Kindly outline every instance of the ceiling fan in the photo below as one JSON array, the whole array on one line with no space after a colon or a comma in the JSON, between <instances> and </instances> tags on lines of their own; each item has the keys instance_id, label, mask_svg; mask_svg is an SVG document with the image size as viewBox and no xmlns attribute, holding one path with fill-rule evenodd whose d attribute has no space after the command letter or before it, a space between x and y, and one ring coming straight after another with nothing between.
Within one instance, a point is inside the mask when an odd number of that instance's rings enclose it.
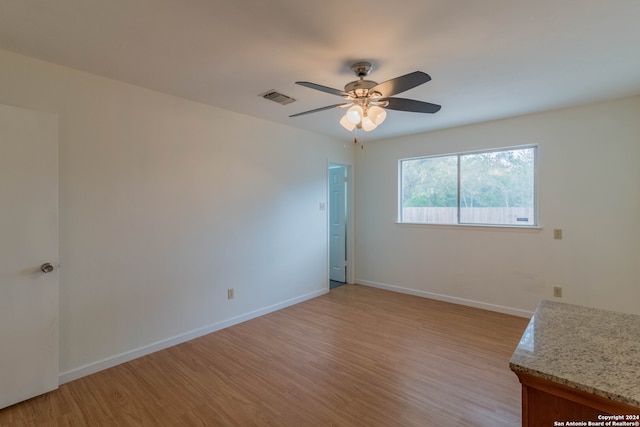
<instances>
[{"instance_id":1,"label":"ceiling fan","mask_svg":"<svg viewBox=\"0 0 640 427\"><path fill-rule=\"evenodd\" d=\"M352 65L351 69L359 79L346 84L343 91L305 81L298 81L296 84L327 93L337 95L345 99L344 103L332 105L294 114L288 117L295 117L335 108L349 108L340 121L341 125L350 131L356 128L360 128L366 131L371 131L384 121L386 117L386 109L410 112L425 113L435 113L442 109L440 105L416 100L391 97L432 80L429 75L421 71L417 71L380 83L369 80L364 80L371 70L372 66L370 62L357 62Z\"/></svg>"}]
</instances>

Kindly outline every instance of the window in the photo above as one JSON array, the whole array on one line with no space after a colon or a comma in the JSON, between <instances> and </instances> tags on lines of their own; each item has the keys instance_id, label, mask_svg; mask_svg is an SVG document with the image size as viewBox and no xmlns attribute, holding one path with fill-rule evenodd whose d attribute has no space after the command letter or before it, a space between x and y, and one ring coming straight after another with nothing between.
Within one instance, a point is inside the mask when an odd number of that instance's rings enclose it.
<instances>
[{"instance_id":1,"label":"window","mask_svg":"<svg viewBox=\"0 0 640 427\"><path fill-rule=\"evenodd\" d=\"M400 160L400 198L399 221L405 223L456 224L473 224L519 226L537 226L536 213L535 175L536 165L536 146L525 147L417 158Z\"/></svg>"}]
</instances>

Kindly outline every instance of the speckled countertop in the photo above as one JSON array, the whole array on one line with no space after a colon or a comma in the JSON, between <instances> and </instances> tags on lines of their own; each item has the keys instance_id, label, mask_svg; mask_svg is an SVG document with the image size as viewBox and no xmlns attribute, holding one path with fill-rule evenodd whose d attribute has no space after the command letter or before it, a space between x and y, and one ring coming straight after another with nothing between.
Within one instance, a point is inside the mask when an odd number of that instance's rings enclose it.
<instances>
[{"instance_id":1,"label":"speckled countertop","mask_svg":"<svg viewBox=\"0 0 640 427\"><path fill-rule=\"evenodd\" d=\"M543 300L539 304L510 361L510 367L515 372L521 372L630 405L640 407L640 316Z\"/></svg>"}]
</instances>

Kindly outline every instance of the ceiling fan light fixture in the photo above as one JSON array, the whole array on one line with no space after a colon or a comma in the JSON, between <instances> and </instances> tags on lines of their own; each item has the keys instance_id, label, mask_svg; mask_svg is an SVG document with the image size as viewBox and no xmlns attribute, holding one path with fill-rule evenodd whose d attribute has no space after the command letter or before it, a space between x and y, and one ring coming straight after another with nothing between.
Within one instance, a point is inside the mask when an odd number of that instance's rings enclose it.
<instances>
[{"instance_id":1,"label":"ceiling fan light fixture","mask_svg":"<svg viewBox=\"0 0 640 427\"><path fill-rule=\"evenodd\" d=\"M387 113L383 108L374 105L374 106L369 107L367 113L367 117L377 126L381 124L386 119Z\"/></svg>"},{"instance_id":2,"label":"ceiling fan light fixture","mask_svg":"<svg viewBox=\"0 0 640 427\"><path fill-rule=\"evenodd\" d=\"M346 119L351 123L355 125L356 125L361 121L364 114L362 107L358 105L355 105L350 108L347 111L345 115Z\"/></svg>"},{"instance_id":3,"label":"ceiling fan light fixture","mask_svg":"<svg viewBox=\"0 0 640 427\"><path fill-rule=\"evenodd\" d=\"M352 123L348 120L346 115L344 115L339 122L347 131L352 131L356 126L357 125Z\"/></svg>"}]
</instances>

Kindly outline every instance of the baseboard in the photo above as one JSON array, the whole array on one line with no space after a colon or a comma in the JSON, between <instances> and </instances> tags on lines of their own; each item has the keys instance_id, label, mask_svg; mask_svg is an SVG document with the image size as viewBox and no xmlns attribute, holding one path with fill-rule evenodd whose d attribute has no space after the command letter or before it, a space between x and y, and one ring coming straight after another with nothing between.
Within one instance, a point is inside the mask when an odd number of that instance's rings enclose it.
<instances>
[{"instance_id":1,"label":"baseboard","mask_svg":"<svg viewBox=\"0 0 640 427\"><path fill-rule=\"evenodd\" d=\"M375 282L367 280L357 279L356 283L361 285L412 295L441 301L483 309L526 318L531 318L534 312L519 309L502 306L478 301L461 298L419 290Z\"/></svg>"},{"instance_id":2,"label":"baseboard","mask_svg":"<svg viewBox=\"0 0 640 427\"><path fill-rule=\"evenodd\" d=\"M141 357L182 343L264 315L299 303L322 295L329 292L328 286L326 289L319 290L241 315L200 328L148 345L111 357L100 360L59 374L59 384L63 384L98 372Z\"/></svg>"}]
</instances>

